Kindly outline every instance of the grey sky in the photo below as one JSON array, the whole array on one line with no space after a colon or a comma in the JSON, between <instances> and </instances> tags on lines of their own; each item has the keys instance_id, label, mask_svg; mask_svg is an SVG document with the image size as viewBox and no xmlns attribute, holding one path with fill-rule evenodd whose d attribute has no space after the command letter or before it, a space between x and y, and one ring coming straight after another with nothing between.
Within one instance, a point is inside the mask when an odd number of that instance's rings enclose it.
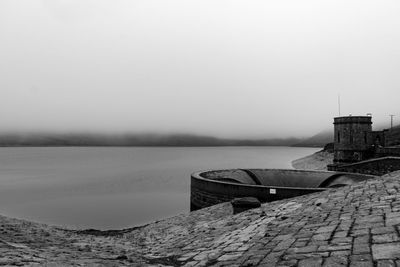
<instances>
[{"instance_id":1,"label":"grey sky","mask_svg":"<svg viewBox=\"0 0 400 267\"><path fill-rule=\"evenodd\" d=\"M400 1L292 1L176 0L107 1L101 0L64 0L30 1L1 0L0 5L0 124L2 130L36 131L41 130L61 131L162 132L187 132L232 137L268 137L305 136L330 127L334 116L338 115L337 94L341 95L342 115L373 113L375 122L389 123L389 114L397 114L399 121L400 71Z\"/></svg>"}]
</instances>

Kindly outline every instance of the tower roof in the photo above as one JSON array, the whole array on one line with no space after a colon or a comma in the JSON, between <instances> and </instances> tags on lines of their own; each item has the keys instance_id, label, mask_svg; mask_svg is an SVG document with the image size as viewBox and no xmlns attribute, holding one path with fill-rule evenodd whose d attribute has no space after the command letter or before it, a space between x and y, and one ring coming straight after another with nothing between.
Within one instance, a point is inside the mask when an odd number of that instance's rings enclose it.
<instances>
[{"instance_id":1,"label":"tower roof","mask_svg":"<svg viewBox=\"0 0 400 267\"><path fill-rule=\"evenodd\" d=\"M360 124L372 124L372 117L370 116L344 116L340 117L335 117L334 120L334 124L347 124L351 123Z\"/></svg>"}]
</instances>

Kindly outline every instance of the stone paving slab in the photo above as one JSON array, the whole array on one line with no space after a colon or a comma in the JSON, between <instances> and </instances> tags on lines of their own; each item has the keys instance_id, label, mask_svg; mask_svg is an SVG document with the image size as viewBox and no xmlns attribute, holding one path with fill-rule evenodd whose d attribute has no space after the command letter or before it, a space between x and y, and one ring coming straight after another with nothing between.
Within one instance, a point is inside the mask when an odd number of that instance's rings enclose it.
<instances>
[{"instance_id":1,"label":"stone paving slab","mask_svg":"<svg viewBox=\"0 0 400 267\"><path fill-rule=\"evenodd\" d=\"M135 229L105 233L78 232L0 216L0 265L39 266L116 266L400 266L400 171L379 178L340 188L332 189L322 192L265 204L258 208L234 215L229 202L184 215L176 216Z\"/></svg>"}]
</instances>

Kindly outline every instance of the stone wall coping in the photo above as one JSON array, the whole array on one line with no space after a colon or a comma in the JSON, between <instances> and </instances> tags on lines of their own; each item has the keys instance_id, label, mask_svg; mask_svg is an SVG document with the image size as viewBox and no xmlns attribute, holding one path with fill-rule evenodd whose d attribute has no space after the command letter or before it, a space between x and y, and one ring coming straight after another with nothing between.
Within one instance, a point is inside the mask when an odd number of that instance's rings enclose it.
<instances>
[{"instance_id":1,"label":"stone wall coping","mask_svg":"<svg viewBox=\"0 0 400 267\"><path fill-rule=\"evenodd\" d=\"M300 187L278 186L256 185L244 184L234 183L227 181L222 181L210 178L206 178L201 176L202 173L209 172L218 171L222 171L237 170L235 169L223 169L219 170L208 170L198 171L191 174L192 179L196 179L221 184L225 184L241 186L249 188L259 188L274 189L305 190L313 191L318 192L328 188L322 187ZM273 169L256 169L259 170L267 170L287 172L311 173L320 173L333 174L329 177L325 180L328 180L334 176L336 177L342 175L357 177L361 177L376 178L376 176L372 175L360 174L345 172L326 171L312 170L303 170L281 169L277 169L271 168ZM326 181L324 180L319 184L322 184ZM251 170L257 170L252 168Z\"/></svg>"},{"instance_id":2,"label":"stone wall coping","mask_svg":"<svg viewBox=\"0 0 400 267\"><path fill-rule=\"evenodd\" d=\"M367 160L366 160L359 162L349 164L345 164L338 166L341 167L349 167L363 165L366 163L379 162L379 161L388 160L399 160L400 162L400 157L388 156L387 157L375 158Z\"/></svg>"}]
</instances>

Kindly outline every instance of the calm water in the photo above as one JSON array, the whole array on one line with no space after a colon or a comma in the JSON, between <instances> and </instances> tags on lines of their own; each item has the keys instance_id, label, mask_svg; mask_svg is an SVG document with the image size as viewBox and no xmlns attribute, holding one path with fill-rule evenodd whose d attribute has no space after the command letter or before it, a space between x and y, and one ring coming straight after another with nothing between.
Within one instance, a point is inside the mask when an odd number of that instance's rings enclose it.
<instances>
[{"instance_id":1,"label":"calm water","mask_svg":"<svg viewBox=\"0 0 400 267\"><path fill-rule=\"evenodd\" d=\"M0 214L58 225L82 228L115 229L133 226L189 211L190 181L190 173L200 170L219 168L291 168L291 161L315 152L316 148L266 147L208 147L202 148L140 147L58 147L54 148L0 148Z\"/></svg>"}]
</instances>

